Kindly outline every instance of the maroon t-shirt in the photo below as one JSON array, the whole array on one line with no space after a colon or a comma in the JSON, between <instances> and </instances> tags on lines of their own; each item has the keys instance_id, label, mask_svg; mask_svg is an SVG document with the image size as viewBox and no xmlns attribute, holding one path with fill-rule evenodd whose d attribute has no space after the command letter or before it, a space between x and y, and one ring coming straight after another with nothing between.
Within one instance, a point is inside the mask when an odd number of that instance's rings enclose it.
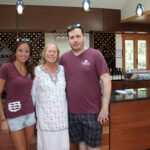
<instances>
[{"instance_id":1,"label":"maroon t-shirt","mask_svg":"<svg viewBox=\"0 0 150 150\"><path fill-rule=\"evenodd\" d=\"M102 54L97 50L90 48L78 56L75 56L72 51L72 50L65 53L61 56L60 63L64 66L66 78L67 86L66 90L69 108L69 112L71 113L75 113L80 114L78 113L85 114L95 114L99 112L101 107L101 93L100 80L100 76L105 73L109 73L109 71L105 60Z\"/></svg>"},{"instance_id":2,"label":"maroon t-shirt","mask_svg":"<svg viewBox=\"0 0 150 150\"><path fill-rule=\"evenodd\" d=\"M6 118L12 118L27 114L32 113L34 110L33 103L31 95L32 81L30 74L27 73L26 76L22 76L18 71L13 63L5 63L7 64L3 64L0 68L0 79L2 79L6 81L6 93L5 108L5 112Z\"/></svg>"}]
</instances>

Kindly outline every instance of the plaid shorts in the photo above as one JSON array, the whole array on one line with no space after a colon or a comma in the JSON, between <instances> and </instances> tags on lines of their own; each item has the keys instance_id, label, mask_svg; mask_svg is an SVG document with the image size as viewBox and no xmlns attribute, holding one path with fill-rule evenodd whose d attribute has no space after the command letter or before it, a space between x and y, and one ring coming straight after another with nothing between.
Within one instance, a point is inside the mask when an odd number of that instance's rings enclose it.
<instances>
[{"instance_id":1,"label":"plaid shorts","mask_svg":"<svg viewBox=\"0 0 150 150\"><path fill-rule=\"evenodd\" d=\"M79 143L83 141L89 146L93 148L99 147L101 145L102 131L103 127L102 126L97 120L98 114L70 114L69 112L69 130L70 138L73 144Z\"/></svg>"}]
</instances>

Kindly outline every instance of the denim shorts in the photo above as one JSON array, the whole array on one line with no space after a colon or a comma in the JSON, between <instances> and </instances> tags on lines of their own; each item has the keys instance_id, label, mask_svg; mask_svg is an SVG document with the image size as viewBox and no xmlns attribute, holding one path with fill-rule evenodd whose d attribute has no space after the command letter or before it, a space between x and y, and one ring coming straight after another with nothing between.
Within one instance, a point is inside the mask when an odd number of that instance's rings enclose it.
<instances>
[{"instance_id":1,"label":"denim shorts","mask_svg":"<svg viewBox=\"0 0 150 150\"><path fill-rule=\"evenodd\" d=\"M8 123L10 128L10 132L11 132L15 131L20 130L27 127L32 125L36 123L35 114L34 112L26 115L24 115L14 118L7 118Z\"/></svg>"},{"instance_id":2,"label":"denim shorts","mask_svg":"<svg viewBox=\"0 0 150 150\"><path fill-rule=\"evenodd\" d=\"M89 146L93 148L99 147L101 144L102 134L103 128L102 124L100 124L97 120L98 114L70 114L69 112L69 131L71 142L75 144L83 141Z\"/></svg>"}]
</instances>

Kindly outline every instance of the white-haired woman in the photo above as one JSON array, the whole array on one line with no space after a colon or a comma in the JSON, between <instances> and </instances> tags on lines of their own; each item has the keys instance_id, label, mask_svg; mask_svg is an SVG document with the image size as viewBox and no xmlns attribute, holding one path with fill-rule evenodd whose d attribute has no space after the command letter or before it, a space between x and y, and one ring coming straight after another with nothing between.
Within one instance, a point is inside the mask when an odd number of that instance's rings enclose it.
<instances>
[{"instance_id":1,"label":"white-haired woman","mask_svg":"<svg viewBox=\"0 0 150 150\"><path fill-rule=\"evenodd\" d=\"M59 65L58 66L59 56L59 51L58 47L54 44L52 43L48 43L42 52L42 57L40 63L40 65L35 68L35 78L33 83L32 92L33 101L35 105L36 109L37 121L37 149L40 150L69 150L69 143L68 122L68 112L66 94L65 92L66 84L63 66Z\"/></svg>"}]
</instances>

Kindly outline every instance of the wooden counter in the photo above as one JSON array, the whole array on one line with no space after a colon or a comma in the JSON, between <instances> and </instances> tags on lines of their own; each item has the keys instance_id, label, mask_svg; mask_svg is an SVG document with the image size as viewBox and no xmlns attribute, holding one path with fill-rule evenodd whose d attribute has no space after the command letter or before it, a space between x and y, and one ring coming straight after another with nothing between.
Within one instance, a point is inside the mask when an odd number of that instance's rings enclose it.
<instances>
[{"instance_id":1,"label":"wooden counter","mask_svg":"<svg viewBox=\"0 0 150 150\"><path fill-rule=\"evenodd\" d=\"M110 144L111 150L143 150L147 148L150 148L150 99L147 100L135 101L116 103L111 104L111 118L110 137Z\"/></svg>"},{"instance_id":2,"label":"wooden counter","mask_svg":"<svg viewBox=\"0 0 150 150\"><path fill-rule=\"evenodd\" d=\"M136 94L132 95L113 95L112 100L110 106L111 119L110 120L110 150L141 150L150 149L150 88L144 88L146 89L140 88L142 89L136 89Z\"/></svg>"}]
</instances>

